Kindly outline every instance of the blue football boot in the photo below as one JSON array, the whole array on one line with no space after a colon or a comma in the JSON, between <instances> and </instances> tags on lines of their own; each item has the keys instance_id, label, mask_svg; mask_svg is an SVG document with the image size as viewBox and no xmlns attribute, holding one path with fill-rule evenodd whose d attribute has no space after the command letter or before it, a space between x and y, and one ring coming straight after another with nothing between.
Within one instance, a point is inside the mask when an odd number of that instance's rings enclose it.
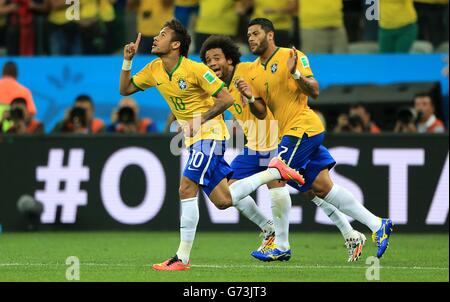
<instances>
[{"instance_id":1,"label":"blue football boot","mask_svg":"<svg viewBox=\"0 0 450 302\"><path fill-rule=\"evenodd\" d=\"M379 230L373 233L372 236L372 240L376 243L378 247L377 256L379 258L381 258L385 252L388 246L391 233L393 230L393 224L392 220L388 219L382 219L382 224Z\"/></svg>"}]
</instances>

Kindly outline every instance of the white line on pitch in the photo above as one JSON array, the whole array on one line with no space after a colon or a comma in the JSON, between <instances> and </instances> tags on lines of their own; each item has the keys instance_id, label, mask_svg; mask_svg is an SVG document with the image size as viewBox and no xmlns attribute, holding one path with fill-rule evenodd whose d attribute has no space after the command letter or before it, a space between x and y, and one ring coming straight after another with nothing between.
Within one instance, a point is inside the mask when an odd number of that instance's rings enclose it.
<instances>
[{"instance_id":1,"label":"white line on pitch","mask_svg":"<svg viewBox=\"0 0 450 302\"><path fill-rule=\"evenodd\" d=\"M192 267L204 268L219 269L241 269L245 268L264 269L274 269L278 268L283 269L367 269L367 266L338 266L316 265L273 265L269 264L265 265L219 265L197 264L193 264ZM405 266L381 266L381 268L388 269L415 270L449 270L449 267L427 267L413 266L409 267ZM0 263L0 267L29 266L68 266L63 263ZM116 267L146 267L150 265L116 264L100 263L85 263L81 262L79 266Z\"/></svg>"}]
</instances>

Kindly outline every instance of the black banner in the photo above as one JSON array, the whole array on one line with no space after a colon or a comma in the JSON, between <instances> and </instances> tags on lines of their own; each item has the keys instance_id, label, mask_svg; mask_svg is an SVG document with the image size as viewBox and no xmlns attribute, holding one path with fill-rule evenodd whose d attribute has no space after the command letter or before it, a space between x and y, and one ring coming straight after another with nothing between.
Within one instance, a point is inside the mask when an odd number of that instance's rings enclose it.
<instances>
[{"instance_id":1,"label":"black banner","mask_svg":"<svg viewBox=\"0 0 450 302\"><path fill-rule=\"evenodd\" d=\"M171 136L106 136L53 136L37 137L5 136L0 138L0 222L4 230L26 230L29 226L28 218L19 211L18 200L25 195L30 195L44 205L40 220L39 230L179 230L179 207L178 184L187 154L174 155L170 148ZM335 182L349 189L373 213L382 217L390 217L401 231L448 231L449 184L448 179L448 135L335 135L329 134L325 142L338 163L331 175ZM219 210L200 192L200 215L199 230L249 231L258 229L234 209ZM329 219L312 203L307 201L296 191L292 189L291 230L312 231L335 230ZM264 185L253 196L266 214L271 216L268 190ZM239 151L230 147L225 154L229 162ZM354 227L365 229L360 224L355 222Z\"/></svg>"}]
</instances>

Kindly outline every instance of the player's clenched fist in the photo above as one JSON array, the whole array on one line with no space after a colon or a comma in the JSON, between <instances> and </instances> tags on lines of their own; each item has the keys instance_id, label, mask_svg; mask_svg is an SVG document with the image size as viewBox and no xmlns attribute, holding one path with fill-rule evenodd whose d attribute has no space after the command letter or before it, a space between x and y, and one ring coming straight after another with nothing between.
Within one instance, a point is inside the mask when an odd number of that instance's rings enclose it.
<instances>
[{"instance_id":1,"label":"player's clenched fist","mask_svg":"<svg viewBox=\"0 0 450 302\"><path fill-rule=\"evenodd\" d=\"M243 80L241 79L237 81L237 87L239 91L243 96L247 98L251 98L252 97L252 93L250 85Z\"/></svg>"},{"instance_id":2,"label":"player's clenched fist","mask_svg":"<svg viewBox=\"0 0 450 302\"><path fill-rule=\"evenodd\" d=\"M127 60L132 60L134 56L137 52L141 39L141 33L139 33L137 38L135 42L131 42L124 47L124 59Z\"/></svg>"}]
</instances>

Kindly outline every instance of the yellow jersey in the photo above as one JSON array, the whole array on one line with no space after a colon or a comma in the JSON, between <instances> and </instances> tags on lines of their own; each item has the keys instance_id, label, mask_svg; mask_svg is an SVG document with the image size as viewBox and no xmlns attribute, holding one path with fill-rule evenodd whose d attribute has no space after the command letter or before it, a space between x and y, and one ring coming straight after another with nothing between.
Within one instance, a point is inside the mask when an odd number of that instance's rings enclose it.
<instances>
[{"instance_id":1,"label":"yellow jersey","mask_svg":"<svg viewBox=\"0 0 450 302\"><path fill-rule=\"evenodd\" d=\"M433 4L438 4L442 5L449 4L449 0L415 0L413 1L418 3Z\"/></svg>"},{"instance_id":2,"label":"yellow jersey","mask_svg":"<svg viewBox=\"0 0 450 302\"><path fill-rule=\"evenodd\" d=\"M71 21L66 18L66 7L55 10L56 9L53 9L51 10L47 17L49 22L53 24L60 25L66 24L70 22Z\"/></svg>"},{"instance_id":3,"label":"yellow jersey","mask_svg":"<svg viewBox=\"0 0 450 302\"><path fill-rule=\"evenodd\" d=\"M198 6L199 2L199 0L175 0L175 5L178 6L185 7L189 7Z\"/></svg>"},{"instance_id":4,"label":"yellow jersey","mask_svg":"<svg viewBox=\"0 0 450 302\"><path fill-rule=\"evenodd\" d=\"M344 26L343 21L343 0L299 0L299 9L298 13L300 22L300 29L313 29L336 28L341 28Z\"/></svg>"},{"instance_id":5,"label":"yellow jersey","mask_svg":"<svg viewBox=\"0 0 450 302\"><path fill-rule=\"evenodd\" d=\"M291 49L279 47L272 55L264 65L258 57L255 62L256 66L252 70L250 83L255 89L257 96L262 97L278 122L279 130L279 140L283 136L289 135L301 138L305 132L309 136L313 136L325 131L322 122L315 112L308 105L308 96L302 93L297 83L293 78L287 66L287 62L290 56ZM310 77L314 76L309 61L306 55L299 51L297 52L298 57L297 68L303 76Z\"/></svg>"},{"instance_id":6,"label":"yellow jersey","mask_svg":"<svg viewBox=\"0 0 450 302\"><path fill-rule=\"evenodd\" d=\"M98 17L99 15L99 4L98 0L81 0L80 3L80 19L82 20L93 19Z\"/></svg>"},{"instance_id":7,"label":"yellow jersey","mask_svg":"<svg viewBox=\"0 0 450 302\"><path fill-rule=\"evenodd\" d=\"M105 22L110 22L114 20L115 18L115 10L113 4L109 1L111 0L99 0L99 15L101 20Z\"/></svg>"},{"instance_id":8,"label":"yellow jersey","mask_svg":"<svg viewBox=\"0 0 450 302\"><path fill-rule=\"evenodd\" d=\"M413 0L380 0L380 17L379 24L381 28L388 29L395 29L417 22L417 14L414 5Z\"/></svg>"},{"instance_id":9,"label":"yellow jersey","mask_svg":"<svg viewBox=\"0 0 450 302\"><path fill-rule=\"evenodd\" d=\"M292 18L290 14L284 13L265 13L264 10L268 8L277 9L287 8L291 0L279 0L275 1L271 0L254 0L254 9L252 19L261 17L266 18L271 20L276 30L290 30L292 26Z\"/></svg>"},{"instance_id":10,"label":"yellow jersey","mask_svg":"<svg viewBox=\"0 0 450 302\"><path fill-rule=\"evenodd\" d=\"M172 72L167 72L160 58L154 60L148 64L140 71L132 77L132 82L138 89L143 90L147 89L151 87L156 87L166 101L177 120L182 125L205 112L207 112L214 104L213 96L217 95L225 85L206 65L193 61L182 56ZM219 115L203 124L201 128L194 137L185 136L185 143L187 147L200 140L208 139L221 140L229 139L229 134L223 119L223 115Z\"/></svg>"},{"instance_id":11,"label":"yellow jersey","mask_svg":"<svg viewBox=\"0 0 450 302\"><path fill-rule=\"evenodd\" d=\"M141 0L138 8L137 19L137 30L145 36L150 37L157 36L164 24L172 19L174 15L174 6L164 6L161 0L154 1L148 0Z\"/></svg>"},{"instance_id":12,"label":"yellow jersey","mask_svg":"<svg viewBox=\"0 0 450 302\"><path fill-rule=\"evenodd\" d=\"M233 36L237 34L239 18L235 11L235 0L200 0L198 17L196 23L196 32L206 34L213 34Z\"/></svg>"},{"instance_id":13,"label":"yellow jersey","mask_svg":"<svg viewBox=\"0 0 450 302\"><path fill-rule=\"evenodd\" d=\"M235 67L233 76L230 85L228 88L230 93L233 97L235 103L228 110L233 116L242 128L247 139L246 146L250 149L256 151L270 151L276 149L278 144L278 128L276 127L277 123L269 109L267 112L267 117L263 120L259 119L251 113L249 105L242 102L241 95L237 87L236 82L241 79L245 80L249 84L251 80L247 77L254 64L255 63L247 62L245 63L240 63Z\"/></svg>"}]
</instances>

